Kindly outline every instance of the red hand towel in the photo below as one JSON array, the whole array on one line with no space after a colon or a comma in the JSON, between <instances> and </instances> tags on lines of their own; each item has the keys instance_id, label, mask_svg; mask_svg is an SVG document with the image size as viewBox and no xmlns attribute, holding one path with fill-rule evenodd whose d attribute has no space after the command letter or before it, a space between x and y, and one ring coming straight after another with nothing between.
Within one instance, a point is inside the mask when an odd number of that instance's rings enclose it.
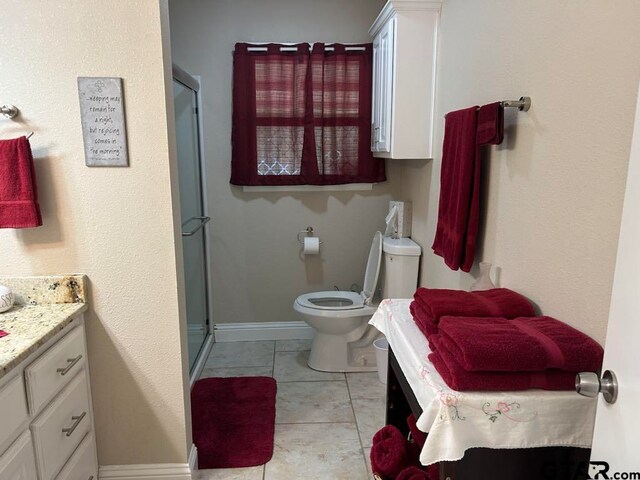
<instances>
[{"instance_id":1,"label":"red hand towel","mask_svg":"<svg viewBox=\"0 0 640 480\"><path fill-rule=\"evenodd\" d=\"M0 330L0 338L4 337L8 335L8 332L6 332L2 330Z\"/></svg>"},{"instance_id":2,"label":"red hand towel","mask_svg":"<svg viewBox=\"0 0 640 480\"><path fill-rule=\"evenodd\" d=\"M0 228L28 228L42 225L42 219L37 197L37 187L32 154L28 140L24 136L16 139L0 141Z\"/></svg>"},{"instance_id":3,"label":"red hand towel","mask_svg":"<svg viewBox=\"0 0 640 480\"><path fill-rule=\"evenodd\" d=\"M475 239L467 238L469 219L474 214L471 210L477 202L473 202L472 198L478 194L479 180L479 165L476 152L477 106L448 113L445 119L445 129L441 167L439 207L436 232L432 248L434 253L444 258L445 263L453 270L458 270L464 263L468 241L475 243Z\"/></svg>"},{"instance_id":4,"label":"red hand towel","mask_svg":"<svg viewBox=\"0 0 640 480\"><path fill-rule=\"evenodd\" d=\"M400 472L410 464L406 445L406 441L403 437L400 441L394 436L382 440L373 444L370 454L371 466L374 473L393 479L395 479Z\"/></svg>"},{"instance_id":5,"label":"red hand towel","mask_svg":"<svg viewBox=\"0 0 640 480\"><path fill-rule=\"evenodd\" d=\"M439 326L442 341L463 368L468 371L540 371L550 369L558 369L572 372L585 371L599 371L602 364L603 350L599 344L587 335L550 316L516 318L512 320L500 318L478 318L442 317Z\"/></svg>"},{"instance_id":6,"label":"red hand towel","mask_svg":"<svg viewBox=\"0 0 640 480\"><path fill-rule=\"evenodd\" d=\"M504 109L501 102L490 103L479 108L477 118L477 132L476 141L478 145L501 144L503 140L504 132Z\"/></svg>"},{"instance_id":7,"label":"red hand towel","mask_svg":"<svg viewBox=\"0 0 640 480\"><path fill-rule=\"evenodd\" d=\"M428 472L417 467L411 466L401 471L399 475L396 478L396 480L437 480L429 476Z\"/></svg>"},{"instance_id":8,"label":"red hand towel","mask_svg":"<svg viewBox=\"0 0 640 480\"><path fill-rule=\"evenodd\" d=\"M476 372L466 371L456 360L455 356L447 350L441 339L440 335L432 335L430 339L436 348L434 352L429 354L428 358L450 388L457 391L518 391L532 389L557 390L574 390L576 372L568 372L556 370L549 370L537 372L494 372L490 371Z\"/></svg>"},{"instance_id":9,"label":"red hand towel","mask_svg":"<svg viewBox=\"0 0 640 480\"><path fill-rule=\"evenodd\" d=\"M468 292L460 290L438 289L418 288L414 295L415 301L437 326L442 316L481 317L498 317L511 318L535 316L535 311L527 298L516 292L505 288L500 288L482 291Z\"/></svg>"}]
</instances>

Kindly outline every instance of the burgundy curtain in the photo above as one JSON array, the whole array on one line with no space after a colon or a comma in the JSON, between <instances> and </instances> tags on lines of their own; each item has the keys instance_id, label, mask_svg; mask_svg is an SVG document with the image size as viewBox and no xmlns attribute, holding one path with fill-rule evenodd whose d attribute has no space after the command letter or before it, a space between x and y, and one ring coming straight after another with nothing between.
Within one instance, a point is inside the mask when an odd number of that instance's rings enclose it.
<instances>
[{"instance_id":1,"label":"burgundy curtain","mask_svg":"<svg viewBox=\"0 0 640 480\"><path fill-rule=\"evenodd\" d=\"M331 50L325 50L324 44L315 44L311 53L307 44L293 45L295 51L281 50L282 45L274 44L266 45L266 51L249 51L247 44L236 44L234 56L232 147L232 166L231 183L238 185L321 185L385 181L384 160L373 158L370 149L372 60L371 44L363 45L364 50L346 50L344 45L334 44Z\"/></svg>"}]
</instances>

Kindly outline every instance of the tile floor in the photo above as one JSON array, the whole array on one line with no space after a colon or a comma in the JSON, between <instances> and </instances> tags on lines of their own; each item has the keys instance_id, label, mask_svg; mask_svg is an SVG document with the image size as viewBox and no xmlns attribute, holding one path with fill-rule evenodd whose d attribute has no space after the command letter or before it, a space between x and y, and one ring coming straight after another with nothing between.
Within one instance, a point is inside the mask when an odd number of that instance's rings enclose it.
<instances>
[{"instance_id":1,"label":"tile floor","mask_svg":"<svg viewBox=\"0 0 640 480\"><path fill-rule=\"evenodd\" d=\"M201 377L248 376L273 376L278 382L277 388L275 442L273 458L265 466L237 469L200 470L198 480L367 480L373 478L370 472L369 453L373 434L384 425L385 401L385 386L378 381L377 373L324 373L309 369L306 364L311 343L310 340L239 342L214 344Z\"/></svg>"}]
</instances>

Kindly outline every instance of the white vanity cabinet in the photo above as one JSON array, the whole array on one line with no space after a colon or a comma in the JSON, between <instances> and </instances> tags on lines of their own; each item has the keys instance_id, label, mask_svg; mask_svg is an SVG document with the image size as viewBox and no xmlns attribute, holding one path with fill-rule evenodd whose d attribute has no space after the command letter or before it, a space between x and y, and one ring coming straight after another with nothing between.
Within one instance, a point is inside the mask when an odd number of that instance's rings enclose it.
<instances>
[{"instance_id":1,"label":"white vanity cabinet","mask_svg":"<svg viewBox=\"0 0 640 480\"><path fill-rule=\"evenodd\" d=\"M389 0L368 32L373 37L373 81L371 147L375 157L398 159L425 159L432 158L437 37L441 2L421 0Z\"/></svg>"},{"instance_id":2,"label":"white vanity cabinet","mask_svg":"<svg viewBox=\"0 0 640 480\"><path fill-rule=\"evenodd\" d=\"M95 442L93 432L93 419L83 320L80 315L0 380L0 480L98 480L98 471Z\"/></svg>"}]
</instances>

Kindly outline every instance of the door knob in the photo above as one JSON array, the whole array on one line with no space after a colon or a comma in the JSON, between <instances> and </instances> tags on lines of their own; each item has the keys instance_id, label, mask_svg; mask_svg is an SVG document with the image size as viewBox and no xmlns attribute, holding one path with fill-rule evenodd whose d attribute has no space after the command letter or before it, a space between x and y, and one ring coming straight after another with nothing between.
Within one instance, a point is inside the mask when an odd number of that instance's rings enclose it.
<instances>
[{"instance_id":1,"label":"door knob","mask_svg":"<svg viewBox=\"0 0 640 480\"><path fill-rule=\"evenodd\" d=\"M605 402L612 404L617 400L618 390L618 383L615 375L611 370L607 370L603 373L602 378L599 378L597 374L592 372L584 372L576 374L575 387L576 391L581 395L588 397L595 397L602 392Z\"/></svg>"}]
</instances>

